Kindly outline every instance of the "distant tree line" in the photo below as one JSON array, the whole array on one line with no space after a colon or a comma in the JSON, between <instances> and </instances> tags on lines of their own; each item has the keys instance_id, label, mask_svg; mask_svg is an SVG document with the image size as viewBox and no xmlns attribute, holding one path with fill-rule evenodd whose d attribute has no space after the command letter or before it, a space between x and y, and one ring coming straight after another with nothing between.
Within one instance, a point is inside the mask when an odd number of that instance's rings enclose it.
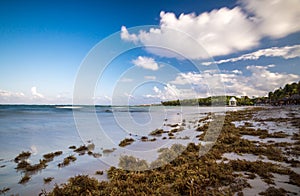
<instances>
[{"instance_id":1,"label":"distant tree line","mask_svg":"<svg viewBox=\"0 0 300 196\"><path fill-rule=\"evenodd\" d=\"M185 106L217 106L228 105L229 101L232 96L214 96L210 97L204 98L190 99L178 100L166 101L160 103L165 106L180 106L178 105ZM242 98L235 97L237 101L237 105L252 105L254 104L253 100L246 96L240 97Z\"/></svg>"},{"instance_id":2,"label":"distant tree line","mask_svg":"<svg viewBox=\"0 0 300 196\"><path fill-rule=\"evenodd\" d=\"M300 104L300 81L297 83L295 82L291 84L286 84L283 89L282 87L281 87L273 92L269 92L268 96L270 103L274 105L291 104Z\"/></svg>"},{"instance_id":3,"label":"distant tree line","mask_svg":"<svg viewBox=\"0 0 300 196\"><path fill-rule=\"evenodd\" d=\"M240 106L258 105L265 104L279 105L288 104L300 104L300 80L298 83L286 84L283 89L282 87L281 87L273 92L269 92L267 97L262 97L250 98L247 96L242 96L241 98L233 96L237 100L237 105ZM212 96L212 97L192 99L165 101L161 102L162 105L167 106L208 106L228 105L229 101L229 100L232 96Z\"/></svg>"}]
</instances>

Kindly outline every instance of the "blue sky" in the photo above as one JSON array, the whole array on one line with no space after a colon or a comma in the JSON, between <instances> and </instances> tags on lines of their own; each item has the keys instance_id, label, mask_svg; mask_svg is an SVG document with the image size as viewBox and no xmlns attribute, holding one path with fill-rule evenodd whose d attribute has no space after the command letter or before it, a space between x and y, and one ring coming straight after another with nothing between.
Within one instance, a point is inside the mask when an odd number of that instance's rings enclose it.
<instances>
[{"instance_id":1,"label":"blue sky","mask_svg":"<svg viewBox=\"0 0 300 196\"><path fill-rule=\"evenodd\" d=\"M258 1L245 0L241 1L196 1L192 0L138 1L131 0L126 1L25 1L4 0L0 2L0 103L53 104L71 104L74 85L86 56L102 40L117 32L120 43L137 45L141 47L123 53L106 66L105 72L99 77L92 96L95 104L131 104L154 103L169 99L204 97L217 94L259 96L264 96L270 91L287 83L300 81L300 2L296 0ZM130 28L143 25L155 25L152 30L143 26L143 33ZM148 46L158 43L169 50L160 50ZM176 50L183 58L171 52ZM200 45L203 50L199 51L196 45ZM198 67L193 66L192 62L196 62ZM191 43L186 35L194 41ZM113 47L119 47L115 43Z\"/></svg>"}]
</instances>

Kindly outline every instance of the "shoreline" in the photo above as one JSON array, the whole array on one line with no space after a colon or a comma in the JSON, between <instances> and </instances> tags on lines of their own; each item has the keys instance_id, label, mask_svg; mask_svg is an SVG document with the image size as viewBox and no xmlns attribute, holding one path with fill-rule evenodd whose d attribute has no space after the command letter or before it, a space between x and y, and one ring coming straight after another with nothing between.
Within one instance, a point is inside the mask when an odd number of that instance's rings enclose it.
<instances>
[{"instance_id":1,"label":"shoreline","mask_svg":"<svg viewBox=\"0 0 300 196\"><path fill-rule=\"evenodd\" d=\"M171 194L175 195L203 193L204 194L230 194L247 195L256 190L257 194L266 191L270 192L283 193L292 192L290 193L300 194L300 172L300 147L299 126L300 113L292 110L296 108L268 107L247 107L243 110L227 112L226 114L224 125L218 139L210 151L199 158L199 148L206 148L200 144L189 144L186 149L170 162L163 159L172 152L172 147L167 151L162 150L158 160L163 161L163 166L155 169L143 171L127 171L113 167L104 172L104 178L107 174L108 181L99 181L94 179L95 175L84 175L69 179L69 183L56 186L52 189L42 190L43 195L54 195L66 193L75 194L69 187L75 187L84 192L88 191L97 194L101 194L105 195L111 193L118 194L122 193L133 194ZM126 157L125 162L131 161L131 167L141 167L143 160ZM288 134L279 134L280 123L290 126L291 130ZM254 140L248 140L246 136L253 136L258 137L264 137L274 142L258 142ZM205 122L201 127L201 133L197 138L203 141L203 134L208 130ZM260 165L265 166L267 176L256 167ZM272 118L263 119L269 111L267 110L272 110ZM267 122L273 122L263 129L257 123L265 124ZM86 150L86 153L93 156L92 150L80 149L76 151ZM280 142L281 138L290 140L296 142ZM87 182L87 184L78 184L78 180ZM95 170L98 174L103 175L103 171ZM287 113L283 116L277 115L283 112ZM125 145L131 147L133 141ZM288 184L281 179L289 179ZM3 191L10 187L2 187ZM278 163L283 168L277 168ZM276 131L269 132L272 128ZM236 125L235 122L243 122ZM157 136L157 138L163 138L163 136ZM143 182L139 187L139 181ZM122 167L126 169L126 164ZM129 189L123 187L133 187ZM252 170L248 171L249 166ZM51 177L47 180L52 181ZM153 183L157 181L161 183ZM265 185L262 187L258 185Z\"/></svg>"}]
</instances>

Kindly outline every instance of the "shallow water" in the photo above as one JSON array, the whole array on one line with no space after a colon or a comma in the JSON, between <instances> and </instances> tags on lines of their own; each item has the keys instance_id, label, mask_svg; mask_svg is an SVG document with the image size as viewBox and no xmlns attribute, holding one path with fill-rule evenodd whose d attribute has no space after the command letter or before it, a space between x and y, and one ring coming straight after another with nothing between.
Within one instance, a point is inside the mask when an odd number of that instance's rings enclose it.
<instances>
[{"instance_id":1,"label":"shallow water","mask_svg":"<svg viewBox=\"0 0 300 196\"><path fill-rule=\"evenodd\" d=\"M198 120L206 116L208 112L216 112L223 113L227 110L238 110L244 108L206 107L170 107L156 106L134 107L78 106L74 107L70 106L10 105L0 105L0 147L1 151L0 156L0 188L9 187L10 191L6 194L15 194L28 195L37 194L43 189L50 190L56 182L59 184L66 181L68 178L77 174L89 174L101 180L105 180L107 175L99 176L94 175L96 170L107 170L111 165L111 160L114 156L130 151L135 153L140 152L141 156L145 158L154 159L157 157L157 149L168 146L174 143L186 144L193 141L195 134L193 121ZM28 161L31 163L36 163L43 158L43 154L52 152L62 150L64 154L54 158L53 162L49 162L47 168L31 176L31 180L24 185L18 184L23 174L15 170L16 164L13 160L21 151L31 151L32 153ZM149 133L157 128L170 129L166 124L182 123L184 118L187 123L185 132L178 133L176 137L190 136L189 140L178 139L171 142L168 140L157 139L157 141L144 143L139 140L141 136L148 136ZM108 148L118 148L114 153L104 155L102 158L97 159L87 155L79 156L67 147L74 145L78 147L89 142L95 143L95 152L102 153L103 149ZM75 154L78 159L68 166L63 168L58 168L57 164L61 162L66 156ZM133 137L136 141L131 145L125 148L118 147L119 142L126 137ZM44 185L43 180L44 177L55 177L51 183ZM151 156L144 156L144 151L149 151L156 152ZM97 127L90 118L96 117Z\"/></svg>"}]
</instances>

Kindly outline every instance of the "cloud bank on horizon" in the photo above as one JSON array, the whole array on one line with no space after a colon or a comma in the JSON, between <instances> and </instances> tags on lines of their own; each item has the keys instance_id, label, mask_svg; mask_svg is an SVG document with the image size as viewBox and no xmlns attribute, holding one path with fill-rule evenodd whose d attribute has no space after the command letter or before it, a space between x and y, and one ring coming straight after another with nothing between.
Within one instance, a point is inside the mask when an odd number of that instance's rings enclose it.
<instances>
[{"instance_id":1,"label":"cloud bank on horizon","mask_svg":"<svg viewBox=\"0 0 300 196\"><path fill-rule=\"evenodd\" d=\"M258 1L244 0L238 1L233 8L224 7L199 13L178 13L162 10L159 15L159 27L132 33L125 23L120 26L120 37L122 41L145 46L143 52L136 55L128 55L123 63L119 68L126 68L135 67L139 70L138 76L119 76L118 81L125 86L137 81L137 77L141 77L146 81L155 81L151 86L140 94L134 94L134 92L123 92L118 95L126 103L131 99L133 104L153 103L168 100L211 96L210 86L221 86L227 95L238 96L266 96L268 92L285 84L300 81L300 1L296 0L262 0ZM46 90L36 86L17 92L2 90L0 85L0 103L72 103L71 93L60 93L56 96L48 96ZM94 99L96 104L111 104L113 97L111 90L102 89L96 91ZM175 53L181 54L187 59L200 61L204 68L200 71L185 69L185 61ZM165 65L162 60L182 71L171 76L165 77L163 69ZM176 53L155 49L146 46L158 43L163 47L176 51ZM114 87L113 77L107 77L108 89ZM204 52L197 50L192 42L196 42L202 46ZM163 86L154 83L161 77L165 78ZM189 39L183 38L182 33L187 34ZM214 69L213 65L219 65L219 70ZM177 63L172 64L175 58ZM36 89L42 89L42 93ZM214 79L221 78L221 80Z\"/></svg>"}]
</instances>

